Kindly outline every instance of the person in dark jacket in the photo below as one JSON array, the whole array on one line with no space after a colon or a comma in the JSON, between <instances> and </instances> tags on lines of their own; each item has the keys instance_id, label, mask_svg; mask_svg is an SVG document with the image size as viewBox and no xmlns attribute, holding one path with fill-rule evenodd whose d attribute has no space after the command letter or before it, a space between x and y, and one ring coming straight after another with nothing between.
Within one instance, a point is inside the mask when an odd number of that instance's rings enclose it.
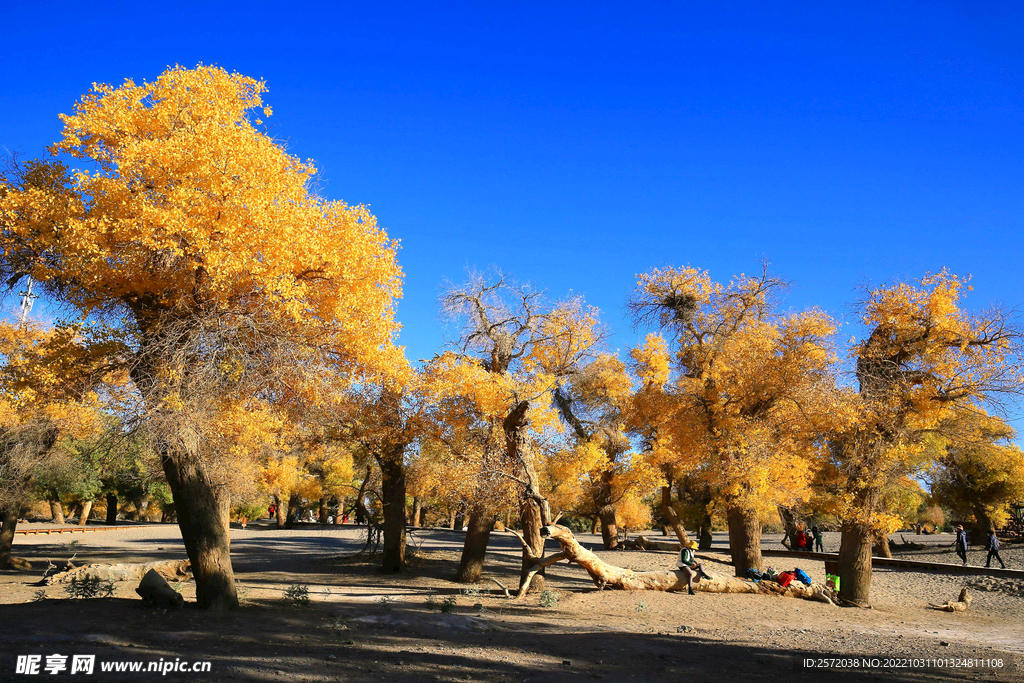
<instances>
[{"instance_id":1,"label":"person in dark jacket","mask_svg":"<svg viewBox=\"0 0 1024 683\"><path fill-rule=\"evenodd\" d=\"M693 579L698 575L705 579L712 579L709 575L704 572L702 563L696 561L695 551L699 545L694 541L690 541L681 548L677 564L678 571L684 574L687 580L689 594L694 596L693 583Z\"/></svg>"},{"instance_id":2,"label":"person in dark jacket","mask_svg":"<svg viewBox=\"0 0 1024 683\"><path fill-rule=\"evenodd\" d=\"M991 530L988 533L987 545L988 555L985 567L990 567L991 560L994 556L999 561L1001 566L1005 569L1005 564L998 553L999 547L999 542L995 532Z\"/></svg>"},{"instance_id":3,"label":"person in dark jacket","mask_svg":"<svg viewBox=\"0 0 1024 683\"><path fill-rule=\"evenodd\" d=\"M814 541L814 547L815 551L820 552L824 552L823 541L823 534L815 524L812 528L812 533Z\"/></svg>"},{"instance_id":4,"label":"person in dark jacket","mask_svg":"<svg viewBox=\"0 0 1024 683\"><path fill-rule=\"evenodd\" d=\"M967 535L962 525L956 525L956 537L954 541L951 545L955 545L955 550L957 554L962 560L963 565L967 565L967 552L968 544Z\"/></svg>"}]
</instances>

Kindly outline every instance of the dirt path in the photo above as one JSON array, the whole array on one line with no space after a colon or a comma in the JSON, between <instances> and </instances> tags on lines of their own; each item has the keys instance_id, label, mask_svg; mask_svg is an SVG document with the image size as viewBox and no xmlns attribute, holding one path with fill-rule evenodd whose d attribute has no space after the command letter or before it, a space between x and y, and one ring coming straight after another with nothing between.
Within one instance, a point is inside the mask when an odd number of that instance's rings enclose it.
<instances>
[{"instance_id":1,"label":"dirt path","mask_svg":"<svg viewBox=\"0 0 1024 683\"><path fill-rule=\"evenodd\" d=\"M972 610L957 615L928 610L925 604L955 598L964 577L875 570L872 610L841 609L814 602L757 595L695 595L597 591L580 567L557 565L549 570L550 606L542 608L538 594L519 602L506 600L492 583L466 589L449 581L457 562L461 533L437 530L416 533L420 559L409 575L378 575L373 561L336 559L358 548L360 532L353 528L310 528L288 531L254 528L233 531L234 560L244 607L233 614L210 615L191 609L166 612L144 608L129 585L119 586L113 599L67 601L60 586L48 587L45 601L33 602L39 573L3 572L0 579L0 680L39 680L39 676L14 676L16 655L95 654L98 662L209 660L210 673L97 674L96 680L321 681L559 681L798 680L863 681L1024 680L1024 598L1002 591L975 591ZM42 568L47 557L65 559L77 552L77 561L151 561L185 556L176 526L163 526L82 535L75 544L53 537L18 539L18 553ZM518 572L518 542L509 534L494 534L486 574L513 584ZM672 565L672 553L599 552L605 560L640 570ZM861 659L857 668L827 671L802 667L803 659ZM308 587L310 604L298 607L285 601L285 591L294 584ZM821 563L805 562L799 565L820 580ZM47 680L80 680L82 675L44 675ZM711 571L730 571L724 563L708 562ZM931 667L902 668L917 658ZM186 583L182 594L193 600L195 588Z\"/></svg>"}]
</instances>

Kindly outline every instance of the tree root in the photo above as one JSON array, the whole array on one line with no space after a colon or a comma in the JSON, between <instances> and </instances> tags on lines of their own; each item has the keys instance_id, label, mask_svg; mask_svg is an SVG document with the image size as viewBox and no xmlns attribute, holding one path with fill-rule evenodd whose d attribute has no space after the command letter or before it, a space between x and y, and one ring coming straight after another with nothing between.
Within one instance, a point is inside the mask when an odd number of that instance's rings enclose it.
<instances>
[{"instance_id":1,"label":"tree root","mask_svg":"<svg viewBox=\"0 0 1024 683\"><path fill-rule=\"evenodd\" d=\"M971 597L968 593L967 587L964 587L961 591L957 601L948 601L940 605L929 603L929 607L936 610L950 612L959 612L966 611L969 607L972 601Z\"/></svg>"}]
</instances>

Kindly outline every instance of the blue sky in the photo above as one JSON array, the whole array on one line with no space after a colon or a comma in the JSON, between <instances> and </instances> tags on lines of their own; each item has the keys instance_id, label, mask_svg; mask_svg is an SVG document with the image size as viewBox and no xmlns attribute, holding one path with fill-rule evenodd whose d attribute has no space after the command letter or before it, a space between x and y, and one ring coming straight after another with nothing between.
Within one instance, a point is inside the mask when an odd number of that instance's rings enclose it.
<instances>
[{"instance_id":1,"label":"blue sky","mask_svg":"<svg viewBox=\"0 0 1024 683\"><path fill-rule=\"evenodd\" d=\"M614 348L625 350L637 339L622 311L638 273L663 265L697 265L722 281L770 259L776 273L795 283L785 305L796 308L816 305L847 319L859 285L919 277L943 267L974 276L969 306L1024 305L1020 281L1024 240L1024 10L1020 5L935 2L851 3L833 9L811 2L766 10L763 3L417 3L195 4L109 3L9 3L0 62L0 145L34 157L59 135L58 112L66 112L91 83L154 79L167 65L211 63L268 81L272 131L296 155L318 161L324 194L369 206L392 236L401 239L407 290L398 312L410 358L428 358L444 341L435 303L443 280L463 280L467 269L496 267L547 289L554 298L577 292L602 310Z\"/></svg>"}]
</instances>

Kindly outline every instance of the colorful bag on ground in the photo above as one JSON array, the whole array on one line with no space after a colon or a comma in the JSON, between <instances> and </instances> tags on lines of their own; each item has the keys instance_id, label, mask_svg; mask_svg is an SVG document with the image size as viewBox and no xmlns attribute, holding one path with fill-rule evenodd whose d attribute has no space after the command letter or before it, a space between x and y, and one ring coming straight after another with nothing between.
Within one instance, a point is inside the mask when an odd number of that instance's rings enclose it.
<instances>
[{"instance_id":1,"label":"colorful bag on ground","mask_svg":"<svg viewBox=\"0 0 1024 683\"><path fill-rule=\"evenodd\" d=\"M794 577L791 573L787 572L781 572L775 579L778 583L784 587L787 587L792 581Z\"/></svg>"},{"instance_id":2,"label":"colorful bag on ground","mask_svg":"<svg viewBox=\"0 0 1024 683\"><path fill-rule=\"evenodd\" d=\"M826 586L832 588L838 592L840 589L840 578L838 575L826 574Z\"/></svg>"},{"instance_id":3,"label":"colorful bag on ground","mask_svg":"<svg viewBox=\"0 0 1024 683\"><path fill-rule=\"evenodd\" d=\"M795 578L806 585L811 585L812 581L807 573L798 568L793 570L793 574Z\"/></svg>"}]
</instances>

